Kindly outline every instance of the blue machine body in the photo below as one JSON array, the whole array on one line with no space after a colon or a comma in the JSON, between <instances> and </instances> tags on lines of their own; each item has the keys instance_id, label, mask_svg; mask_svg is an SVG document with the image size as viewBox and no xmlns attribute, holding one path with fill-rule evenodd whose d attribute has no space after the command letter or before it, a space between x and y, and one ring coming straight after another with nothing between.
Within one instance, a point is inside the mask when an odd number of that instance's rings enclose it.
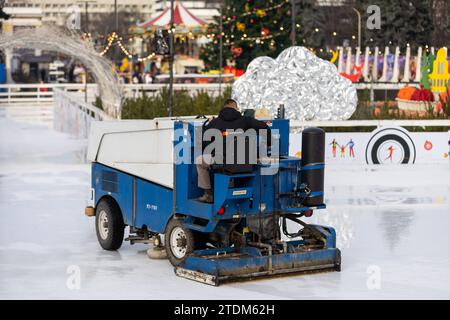
<instances>
[{"instance_id":1,"label":"blue machine body","mask_svg":"<svg viewBox=\"0 0 450 320\"><path fill-rule=\"evenodd\" d=\"M198 232L212 233L221 228L222 223L241 221L250 216L267 215L275 213L297 215L317 209L326 208L324 204L312 208L301 205L298 200L298 196L308 197L323 194L323 190L312 190L307 194L303 194L299 191L301 184L299 171L304 170L324 170L323 164L301 168L301 158L289 157L289 121L279 119L268 122L279 145L279 161L275 165L276 173L272 175L261 175L261 169L267 169L269 165L257 164L251 173L240 174L214 173L214 204L203 203L195 200L203 193L197 185L197 172L194 160L194 149L201 126L198 121L175 121L174 130L183 129L187 134L173 142L175 146L190 138L190 163L174 164L174 188L172 189L95 162L92 165L92 187L95 192L95 205L104 197L112 197L120 207L125 224L137 229L145 228L156 233L164 234L169 220L175 215L180 215L186 227ZM175 271L178 275L206 283L217 285L220 281L231 278L250 277L261 275L330 268L338 269L340 265L340 253L336 246L336 233L331 227L314 226L314 231L323 237L324 245L320 250L302 250L303 240L296 240L285 242L282 253L266 255L261 253L262 247L246 246L239 249L232 247L194 251ZM217 259L218 256L229 256L233 252L238 259ZM292 196L297 191L297 197Z\"/></svg>"},{"instance_id":2,"label":"blue machine body","mask_svg":"<svg viewBox=\"0 0 450 320\"><path fill-rule=\"evenodd\" d=\"M5 64L0 63L0 83L6 83L6 69Z\"/></svg>"}]
</instances>

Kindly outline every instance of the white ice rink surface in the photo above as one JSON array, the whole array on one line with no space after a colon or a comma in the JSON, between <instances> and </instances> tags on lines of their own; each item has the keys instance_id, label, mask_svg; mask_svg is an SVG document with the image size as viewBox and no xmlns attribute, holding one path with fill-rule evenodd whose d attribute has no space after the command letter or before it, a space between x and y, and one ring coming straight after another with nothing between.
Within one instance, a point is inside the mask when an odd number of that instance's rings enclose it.
<instances>
[{"instance_id":1,"label":"white ice rink surface","mask_svg":"<svg viewBox=\"0 0 450 320\"><path fill-rule=\"evenodd\" d=\"M326 173L326 197L329 209L316 212L307 222L334 225L338 234L338 245L342 251L342 272L303 275L228 284L212 287L176 277L168 260L151 260L146 256L146 245L124 243L119 252L104 252L98 245L94 228L94 219L85 217L86 194L90 183L90 166L84 162L85 142L37 125L19 123L9 119L0 119L0 299L245 299L399 299L450 299L450 165L377 167L329 166ZM79 268L81 277L80 290L71 290L67 283L71 278L67 272Z\"/></svg>"}]
</instances>

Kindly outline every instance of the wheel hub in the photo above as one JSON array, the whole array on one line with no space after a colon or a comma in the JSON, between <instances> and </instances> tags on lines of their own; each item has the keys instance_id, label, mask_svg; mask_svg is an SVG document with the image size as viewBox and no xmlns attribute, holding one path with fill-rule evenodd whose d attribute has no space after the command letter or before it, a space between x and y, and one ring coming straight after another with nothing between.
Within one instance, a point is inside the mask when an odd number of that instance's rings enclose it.
<instances>
[{"instance_id":1,"label":"wheel hub","mask_svg":"<svg viewBox=\"0 0 450 320\"><path fill-rule=\"evenodd\" d=\"M100 236L104 241L108 236L109 231L108 222L108 218L107 213L103 210L101 211L100 212L98 218L98 228Z\"/></svg>"},{"instance_id":2,"label":"wheel hub","mask_svg":"<svg viewBox=\"0 0 450 320\"><path fill-rule=\"evenodd\" d=\"M183 258L186 254L187 248L187 240L186 235L184 231L181 227L175 227L172 231L170 235L170 248L175 257L179 259Z\"/></svg>"}]
</instances>

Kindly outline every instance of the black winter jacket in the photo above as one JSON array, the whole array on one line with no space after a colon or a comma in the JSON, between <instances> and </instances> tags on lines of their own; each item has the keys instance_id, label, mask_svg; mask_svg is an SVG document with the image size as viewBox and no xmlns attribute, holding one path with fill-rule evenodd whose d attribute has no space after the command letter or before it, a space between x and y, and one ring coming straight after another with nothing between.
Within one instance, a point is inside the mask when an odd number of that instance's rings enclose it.
<instances>
[{"instance_id":1,"label":"black winter jacket","mask_svg":"<svg viewBox=\"0 0 450 320\"><path fill-rule=\"evenodd\" d=\"M208 123L204 128L204 131L211 129L217 129L223 132L227 130L234 130L241 129L245 131L249 129L254 129L258 134L258 130L263 129L267 129L267 143L269 147L271 144L271 132L269 126L264 122L251 117L242 116L240 112L232 108L225 107L221 110L217 118L215 118ZM203 149L207 146L210 142L205 142L203 145Z\"/></svg>"},{"instance_id":2,"label":"black winter jacket","mask_svg":"<svg viewBox=\"0 0 450 320\"><path fill-rule=\"evenodd\" d=\"M212 128L218 129L222 131L229 129L235 129L233 130L241 129L245 131L248 129L253 129L257 130L262 129L266 129L270 130L266 123L250 117L246 117L242 116L240 112L232 108L226 108L222 109L219 114L218 117L210 121L205 128L205 130Z\"/></svg>"}]
</instances>

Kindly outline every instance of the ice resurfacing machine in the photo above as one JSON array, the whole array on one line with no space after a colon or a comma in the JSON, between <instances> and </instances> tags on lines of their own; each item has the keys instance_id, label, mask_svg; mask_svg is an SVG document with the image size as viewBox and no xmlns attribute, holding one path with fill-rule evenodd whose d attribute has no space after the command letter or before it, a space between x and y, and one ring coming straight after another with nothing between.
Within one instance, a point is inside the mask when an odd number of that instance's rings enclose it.
<instances>
[{"instance_id":1,"label":"ice resurfacing machine","mask_svg":"<svg viewBox=\"0 0 450 320\"><path fill-rule=\"evenodd\" d=\"M312 216L313 210L325 208L323 192L324 184L324 153L325 133L319 128L309 128L302 132L302 158L289 157L289 120L279 119L266 121L272 130L272 139L278 140L279 150L276 160L243 167L239 170L229 170L224 166L213 166L211 171L214 199L212 205L195 200L203 193L198 187L194 147L201 142L201 130L204 120L193 118L168 119L164 117L152 120L141 120L105 122L94 122L91 127L88 154L88 158L92 163L92 183L90 204L86 209L86 215L95 216L97 237L101 246L107 250L117 250L123 242L125 226L129 226L129 242L134 243L153 243L161 248L165 247L169 260L174 266L176 275L216 286L228 280L319 270L340 270L341 264L340 250L336 248L336 236L334 228L306 223L300 218ZM270 166L274 174L261 174ZM181 143L188 144L189 148L176 148ZM177 161L179 156L191 161ZM164 234L164 243L159 236Z\"/></svg>"}]
</instances>

